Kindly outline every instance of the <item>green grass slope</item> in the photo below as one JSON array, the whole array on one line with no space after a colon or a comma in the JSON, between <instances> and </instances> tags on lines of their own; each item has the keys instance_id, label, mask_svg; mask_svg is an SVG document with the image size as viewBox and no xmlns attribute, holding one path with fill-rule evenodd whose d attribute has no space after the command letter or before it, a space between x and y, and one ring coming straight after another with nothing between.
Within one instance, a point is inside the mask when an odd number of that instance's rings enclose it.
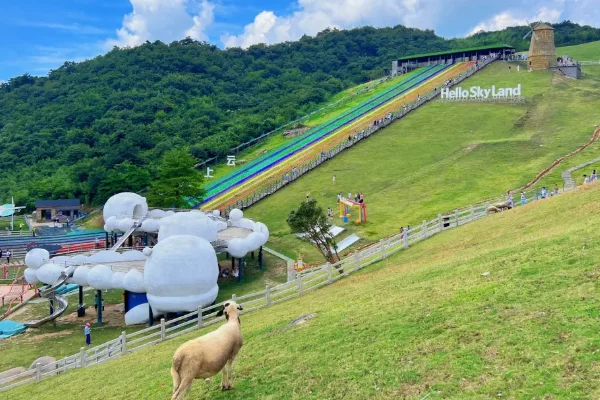
<instances>
[{"instance_id":1,"label":"green grass slope","mask_svg":"<svg viewBox=\"0 0 600 400\"><path fill-rule=\"evenodd\" d=\"M362 226L346 226L368 240L375 240L398 231L400 226L415 225L436 215L524 185L559 157L572 151L589 140L596 124L600 124L597 111L600 107L600 76L588 76L579 81L555 78L548 71L529 73L524 70L509 72L505 63L497 62L462 83L463 88L475 85L501 87L522 84L527 103L519 105L472 103L430 103L337 157L249 209L247 214L266 223L272 232L269 245L291 257L301 254L310 262L320 262L318 254L290 233L285 221L287 215L310 193L324 208L331 207L336 210L336 194L364 192L371 222ZM560 174L546 184L561 183ZM336 175L336 184L332 184L332 175ZM337 217L334 223L343 224Z\"/></svg>"},{"instance_id":2,"label":"green grass slope","mask_svg":"<svg viewBox=\"0 0 600 400\"><path fill-rule=\"evenodd\" d=\"M600 41L595 41L584 44L572 46L558 47L556 51L557 56L561 56L566 55L575 59L579 61L595 61L600 60Z\"/></svg>"},{"instance_id":3,"label":"green grass slope","mask_svg":"<svg viewBox=\"0 0 600 400\"><path fill-rule=\"evenodd\" d=\"M241 317L245 344L234 367L235 391L218 392L219 376L208 382L196 381L188 398L235 399L420 399L424 397L451 399L507 398L514 399L591 399L600 397L600 341L597 334L600 243L596 227L600 224L600 185L592 185L567 194L527 205L433 237L341 281L296 299ZM201 334L204 330L89 369L75 371L4 393L11 400L79 398L82 394L88 399L168 398L171 390L170 366L173 353L180 344ZM286 329L289 322L305 313L316 313L316 317L307 323Z\"/></svg>"}]
</instances>

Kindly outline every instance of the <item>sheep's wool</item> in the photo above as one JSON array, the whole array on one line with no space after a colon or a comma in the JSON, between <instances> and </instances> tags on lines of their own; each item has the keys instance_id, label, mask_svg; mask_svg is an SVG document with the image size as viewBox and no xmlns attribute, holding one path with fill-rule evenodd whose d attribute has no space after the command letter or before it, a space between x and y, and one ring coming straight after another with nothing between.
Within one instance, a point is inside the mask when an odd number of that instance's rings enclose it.
<instances>
[{"instance_id":1,"label":"sheep's wool","mask_svg":"<svg viewBox=\"0 0 600 400\"><path fill-rule=\"evenodd\" d=\"M144 270L144 282L149 303L153 310L160 312L194 311L200 306L210 305L216 298L218 293L218 267L216 254L210 243L206 240L197 236L181 235L174 235L160 240L158 244L153 248L146 262Z\"/></svg>"}]
</instances>

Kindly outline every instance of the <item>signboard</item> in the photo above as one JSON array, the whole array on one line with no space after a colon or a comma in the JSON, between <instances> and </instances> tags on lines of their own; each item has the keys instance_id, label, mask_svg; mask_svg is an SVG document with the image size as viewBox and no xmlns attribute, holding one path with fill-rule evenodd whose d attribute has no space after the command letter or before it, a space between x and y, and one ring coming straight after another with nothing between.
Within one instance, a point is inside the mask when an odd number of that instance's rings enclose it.
<instances>
[{"instance_id":1,"label":"signboard","mask_svg":"<svg viewBox=\"0 0 600 400\"><path fill-rule=\"evenodd\" d=\"M446 88L441 89L441 99L445 101L487 101L504 100L523 99L522 94L522 85L520 83L515 87L499 88L494 85L490 87L486 88L479 86L473 86L467 89L462 87Z\"/></svg>"}]
</instances>

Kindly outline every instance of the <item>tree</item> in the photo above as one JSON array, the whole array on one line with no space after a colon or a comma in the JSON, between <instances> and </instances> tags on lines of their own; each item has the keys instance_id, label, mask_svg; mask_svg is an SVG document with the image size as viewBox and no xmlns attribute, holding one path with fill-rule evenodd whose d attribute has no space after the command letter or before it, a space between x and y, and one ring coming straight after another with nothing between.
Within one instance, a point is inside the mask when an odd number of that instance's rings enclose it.
<instances>
[{"instance_id":1,"label":"tree","mask_svg":"<svg viewBox=\"0 0 600 400\"><path fill-rule=\"evenodd\" d=\"M184 208L188 206L186 198L193 198L201 200L205 193L203 187L203 176L194 168L195 160L191 155L188 148L174 149L166 152L158 169L157 177L152 183L147 197L152 206L167 207Z\"/></svg>"},{"instance_id":2,"label":"tree","mask_svg":"<svg viewBox=\"0 0 600 400\"><path fill-rule=\"evenodd\" d=\"M148 188L151 182L150 174L145 168L136 166L127 161L117 165L112 169L109 172L101 182L98 190L99 194L99 200L104 201L114 194L121 192L138 192Z\"/></svg>"},{"instance_id":3,"label":"tree","mask_svg":"<svg viewBox=\"0 0 600 400\"><path fill-rule=\"evenodd\" d=\"M321 252L327 262L334 264L339 261L339 256L337 252L337 245L334 239L329 233L331 226L322 208L318 207L316 199L310 199L303 202L297 210L291 211L287 219L287 222L293 233L304 233L303 240L309 242ZM344 272L340 269L340 273Z\"/></svg>"}]
</instances>

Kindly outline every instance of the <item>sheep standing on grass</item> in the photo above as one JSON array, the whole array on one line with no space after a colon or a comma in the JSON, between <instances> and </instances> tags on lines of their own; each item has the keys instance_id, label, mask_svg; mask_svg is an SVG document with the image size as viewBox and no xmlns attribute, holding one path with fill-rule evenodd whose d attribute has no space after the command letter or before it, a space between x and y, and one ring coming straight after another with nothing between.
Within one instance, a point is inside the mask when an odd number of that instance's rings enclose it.
<instances>
[{"instance_id":1,"label":"sheep standing on grass","mask_svg":"<svg viewBox=\"0 0 600 400\"><path fill-rule=\"evenodd\" d=\"M230 300L224 304L222 309L217 315L225 315L227 322L216 330L198 338L187 342L180 346L174 354L171 372L173 379L173 393L172 400L182 399L189 390L194 379L204 379L215 375L222 370L222 379L221 390L233 389L232 364L243 343L239 315L239 311L243 307Z\"/></svg>"}]
</instances>

